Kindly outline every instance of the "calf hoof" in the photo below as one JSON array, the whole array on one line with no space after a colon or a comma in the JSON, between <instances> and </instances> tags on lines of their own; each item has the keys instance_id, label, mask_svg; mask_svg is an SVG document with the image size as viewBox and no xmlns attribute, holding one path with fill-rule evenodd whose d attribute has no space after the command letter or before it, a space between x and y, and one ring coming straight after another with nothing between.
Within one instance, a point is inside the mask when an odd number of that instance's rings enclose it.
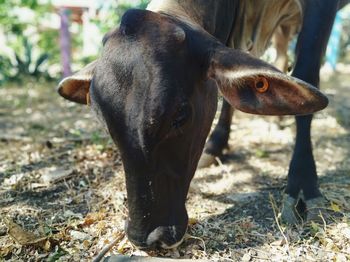
<instances>
[{"instance_id":1,"label":"calf hoof","mask_svg":"<svg viewBox=\"0 0 350 262\"><path fill-rule=\"evenodd\" d=\"M286 194L284 197L282 205L281 218L284 223L293 225L297 224L300 220L298 213L296 209L297 201L298 200Z\"/></svg>"},{"instance_id":2,"label":"calf hoof","mask_svg":"<svg viewBox=\"0 0 350 262\"><path fill-rule=\"evenodd\" d=\"M213 155L203 152L197 166L197 168L203 168L211 166L211 165L216 163L216 159L214 158L217 158Z\"/></svg>"},{"instance_id":3,"label":"calf hoof","mask_svg":"<svg viewBox=\"0 0 350 262\"><path fill-rule=\"evenodd\" d=\"M326 209L327 205L327 202L325 198L323 197L319 197L315 198L308 200L305 201L307 213L307 220L308 222L312 221L322 223L328 218L328 214Z\"/></svg>"}]
</instances>

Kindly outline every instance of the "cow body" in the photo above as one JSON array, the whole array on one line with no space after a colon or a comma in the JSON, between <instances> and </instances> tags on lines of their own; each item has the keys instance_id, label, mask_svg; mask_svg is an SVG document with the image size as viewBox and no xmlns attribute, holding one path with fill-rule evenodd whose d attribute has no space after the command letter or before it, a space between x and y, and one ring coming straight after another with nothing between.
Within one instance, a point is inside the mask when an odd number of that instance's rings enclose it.
<instances>
[{"instance_id":1,"label":"cow body","mask_svg":"<svg viewBox=\"0 0 350 262\"><path fill-rule=\"evenodd\" d=\"M301 19L293 19L299 16L295 14L289 22L278 24L278 28L275 32L275 42L278 53L276 64L280 69L286 71L287 67L287 51L288 41L300 28L296 51L295 65L292 75L304 80L316 86L319 86L319 72L322 59L324 55L335 15L337 10L345 6L350 1L346 0L338 2L336 1L300 1ZM296 213L295 207L298 201L300 192L303 192L305 202L308 210L307 219L319 219L319 207L323 205L323 199L318 187L315 161L313 157L310 132L312 116L296 116L297 132L294 152L290 165L288 175L288 181L282 214L282 218L289 223L298 223L300 215ZM221 115L218 123L207 142L205 151L200 161L199 166L204 167L214 162L215 157L220 156L222 151L227 145L229 137L233 109L225 100L222 107Z\"/></svg>"},{"instance_id":2,"label":"cow body","mask_svg":"<svg viewBox=\"0 0 350 262\"><path fill-rule=\"evenodd\" d=\"M256 1L252 0L240 1L221 0L217 1L213 1L198 0L194 1L174 0L155 0L150 3L147 9L156 12L161 12L178 17L194 26L200 26L227 46L238 49L248 51L255 56L259 57L264 53L268 46L273 33L278 26L287 26L296 28L294 32L302 25L303 3L299 0L266 0Z\"/></svg>"},{"instance_id":3,"label":"cow body","mask_svg":"<svg viewBox=\"0 0 350 262\"><path fill-rule=\"evenodd\" d=\"M59 86L59 93L67 99L84 104L90 104L93 111L107 129L120 151L125 171L129 213L126 228L129 239L138 246L144 248L158 246L170 248L180 244L186 230L188 219L185 204L189 186L195 171L216 111L218 88L230 105L247 113L274 115L304 115L324 108L328 103L326 98L314 87L299 79L287 76L272 66L246 53L226 46L249 50L257 55L263 52L275 28L280 24L291 24L302 13L295 1L260 1L257 17L252 10L254 1L208 0L157 0L151 2L147 10L130 10L124 14L120 27L107 34L103 40L104 48L100 58L76 74L63 80ZM278 12L265 19L270 8ZM296 10L291 16L289 10Z\"/></svg>"}]
</instances>

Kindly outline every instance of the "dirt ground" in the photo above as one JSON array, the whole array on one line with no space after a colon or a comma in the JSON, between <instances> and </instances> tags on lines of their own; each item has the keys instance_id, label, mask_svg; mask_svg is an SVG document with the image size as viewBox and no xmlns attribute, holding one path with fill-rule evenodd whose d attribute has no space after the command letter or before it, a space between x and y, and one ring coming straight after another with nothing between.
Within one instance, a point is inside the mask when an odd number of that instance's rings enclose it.
<instances>
[{"instance_id":1,"label":"dirt ground","mask_svg":"<svg viewBox=\"0 0 350 262\"><path fill-rule=\"evenodd\" d=\"M280 222L279 215L288 166L293 147L294 133L294 119L290 117L285 118L253 116L237 112L234 117L229 148L217 165L197 171L188 196L187 207L191 219L188 232L183 243L178 249L167 251L163 250L147 253L135 249L127 240L123 231L127 211L124 176L118 150L89 112L88 108L65 101L56 94L54 84L28 82L24 84L0 88L0 261L90 261L109 243L116 239L116 243L108 254L145 255L179 258L205 259L218 261L350 261L350 74L338 74L322 83L322 89L331 100L330 107L316 115L313 124L313 141L322 191L330 203L328 208L334 215L322 224L311 223L288 227Z\"/></svg>"}]
</instances>

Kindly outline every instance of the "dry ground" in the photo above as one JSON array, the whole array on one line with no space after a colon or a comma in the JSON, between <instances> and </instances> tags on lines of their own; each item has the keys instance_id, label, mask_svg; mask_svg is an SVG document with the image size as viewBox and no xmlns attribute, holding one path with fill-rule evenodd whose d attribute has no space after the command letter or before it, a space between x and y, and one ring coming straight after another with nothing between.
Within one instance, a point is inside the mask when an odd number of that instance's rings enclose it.
<instances>
[{"instance_id":1,"label":"dry ground","mask_svg":"<svg viewBox=\"0 0 350 262\"><path fill-rule=\"evenodd\" d=\"M127 214L124 178L118 151L90 114L87 108L64 101L54 92L54 84L28 82L22 86L0 87L0 261L89 261L100 252L105 245L117 238L117 243L108 254L115 253L146 255L146 253L138 251L128 242L123 233L124 220ZM329 207L333 216L323 224L312 224L287 227L280 223L278 215L289 162L293 148L294 118L287 117L280 121L275 117L260 117L239 113L235 114L230 143L230 148L217 165L197 171L188 196L187 207L191 218L188 233L183 244L177 250L152 252L147 255L182 258L202 258L214 261L345 261L350 260L350 76L339 74L321 85L331 101L330 106L322 112L317 114L313 123L313 141L322 191L329 201Z\"/></svg>"}]
</instances>

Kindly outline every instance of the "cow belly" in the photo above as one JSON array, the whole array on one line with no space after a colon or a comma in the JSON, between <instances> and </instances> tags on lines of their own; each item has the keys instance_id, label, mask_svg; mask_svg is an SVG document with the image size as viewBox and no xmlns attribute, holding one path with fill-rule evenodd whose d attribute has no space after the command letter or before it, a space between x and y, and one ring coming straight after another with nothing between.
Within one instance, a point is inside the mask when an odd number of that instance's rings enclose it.
<instances>
[{"instance_id":1,"label":"cow belly","mask_svg":"<svg viewBox=\"0 0 350 262\"><path fill-rule=\"evenodd\" d=\"M227 46L248 51L255 56L259 57L264 53L268 46L273 33L278 26L285 26L292 27L294 32L297 32L300 28L302 21L303 9L301 0L241 0L237 19Z\"/></svg>"}]
</instances>

